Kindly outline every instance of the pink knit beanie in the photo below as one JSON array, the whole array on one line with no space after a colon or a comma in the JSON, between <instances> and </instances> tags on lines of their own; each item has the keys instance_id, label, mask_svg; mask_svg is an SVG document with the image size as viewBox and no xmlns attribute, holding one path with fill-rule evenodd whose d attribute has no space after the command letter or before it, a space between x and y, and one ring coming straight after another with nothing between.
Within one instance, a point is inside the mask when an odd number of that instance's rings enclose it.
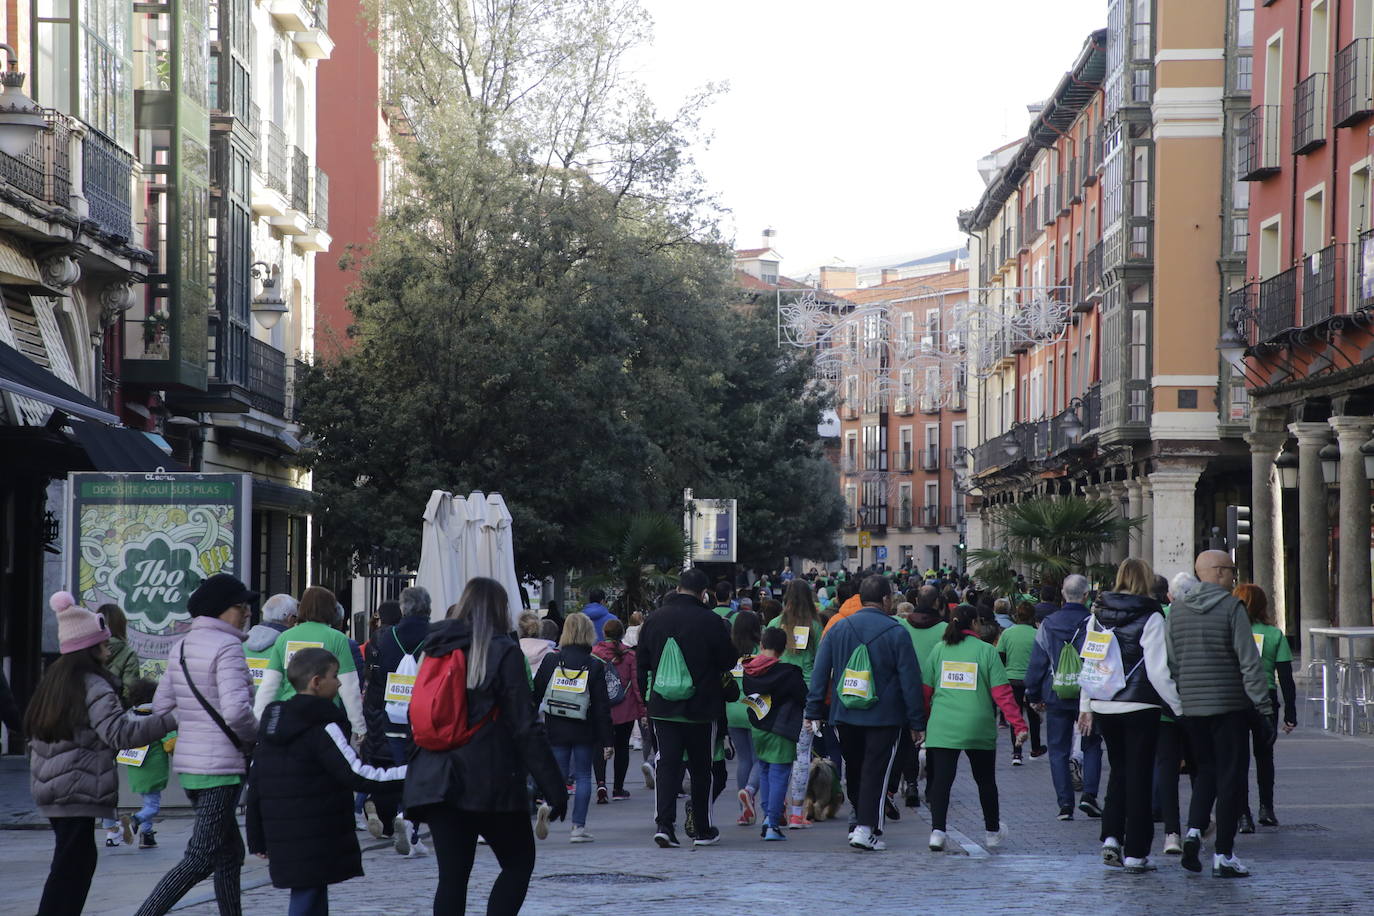
<instances>
[{"instance_id":1,"label":"pink knit beanie","mask_svg":"<svg viewBox=\"0 0 1374 916\"><path fill-rule=\"evenodd\" d=\"M60 653L67 654L95 646L111 638L111 633L103 615L95 613L78 604L74 596L66 591L59 591L51 596L49 602L57 617Z\"/></svg>"}]
</instances>

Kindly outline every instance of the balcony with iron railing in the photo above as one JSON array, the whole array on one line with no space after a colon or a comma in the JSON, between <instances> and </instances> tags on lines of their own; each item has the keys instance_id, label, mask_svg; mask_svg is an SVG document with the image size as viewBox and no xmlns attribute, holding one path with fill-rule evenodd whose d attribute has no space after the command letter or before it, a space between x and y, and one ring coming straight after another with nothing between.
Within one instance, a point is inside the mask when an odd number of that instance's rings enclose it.
<instances>
[{"instance_id":1,"label":"balcony with iron railing","mask_svg":"<svg viewBox=\"0 0 1374 916\"><path fill-rule=\"evenodd\" d=\"M850 507L845 510L844 528L852 530L858 528L858 511L854 508Z\"/></svg>"},{"instance_id":2,"label":"balcony with iron railing","mask_svg":"<svg viewBox=\"0 0 1374 916\"><path fill-rule=\"evenodd\" d=\"M1078 157L1068 158L1065 164L1065 169L1061 174L1060 182L1061 194L1061 215L1066 215L1072 205L1081 201L1081 185L1077 178L1078 166Z\"/></svg>"},{"instance_id":3,"label":"balcony with iron railing","mask_svg":"<svg viewBox=\"0 0 1374 916\"><path fill-rule=\"evenodd\" d=\"M54 109L43 109L43 115L48 128L37 133L26 151L13 157L0 152L0 183L6 184L37 202L66 209L71 206L71 135L65 115Z\"/></svg>"},{"instance_id":4,"label":"balcony with iron railing","mask_svg":"<svg viewBox=\"0 0 1374 916\"><path fill-rule=\"evenodd\" d=\"M275 417L284 418L286 403L286 358L284 353L270 344L250 337L248 355L248 390L251 406Z\"/></svg>"},{"instance_id":5,"label":"balcony with iron railing","mask_svg":"<svg viewBox=\"0 0 1374 916\"><path fill-rule=\"evenodd\" d=\"M1258 286L1256 329L1256 343L1270 342L1295 326L1295 314L1297 302L1297 268L1294 267L1261 281Z\"/></svg>"},{"instance_id":6,"label":"balcony with iron railing","mask_svg":"<svg viewBox=\"0 0 1374 916\"><path fill-rule=\"evenodd\" d=\"M133 156L104 134L88 126L82 145L83 187L89 210L89 219L96 223L100 231L115 238L127 240L132 237L131 186L133 167Z\"/></svg>"},{"instance_id":7,"label":"balcony with iron railing","mask_svg":"<svg viewBox=\"0 0 1374 916\"><path fill-rule=\"evenodd\" d=\"M1242 140L1239 151L1238 172L1241 180L1249 181L1262 180L1280 171L1280 121L1281 109L1279 105L1261 105L1255 107L1244 116L1242 124Z\"/></svg>"},{"instance_id":8,"label":"balcony with iron railing","mask_svg":"<svg viewBox=\"0 0 1374 916\"><path fill-rule=\"evenodd\" d=\"M927 471L937 471L940 467L940 449L936 446L927 446L921 449L920 461L922 470Z\"/></svg>"},{"instance_id":9,"label":"balcony with iron railing","mask_svg":"<svg viewBox=\"0 0 1374 916\"><path fill-rule=\"evenodd\" d=\"M286 135L282 127L271 120L264 120L263 133L265 137L266 156L265 179L267 187L284 195L287 193L289 176L288 167Z\"/></svg>"},{"instance_id":10,"label":"balcony with iron railing","mask_svg":"<svg viewBox=\"0 0 1374 916\"><path fill-rule=\"evenodd\" d=\"M914 397L912 393L904 391L900 393L894 398L893 411L896 415L907 416L914 413Z\"/></svg>"},{"instance_id":11,"label":"balcony with iron railing","mask_svg":"<svg viewBox=\"0 0 1374 916\"><path fill-rule=\"evenodd\" d=\"M841 473L848 475L852 475L858 473L858 459L852 455L846 455L841 458Z\"/></svg>"},{"instance_id":12,"label":"balcony with iron railing","mask_svg":"<svg viewBox=\"0 0 1374 916\"><path fill-rule=\"evenodd\" d=\"M910 473L913 469L913 452L910 447L898 449L894 454L893 459L896 471L904 473Z\"/></svg>"},{"instance_id":13,"label":"balcony with iron railing","mask_svg":"<svg viewBox=\"0 0 1374 916\"><path fill-rule=\"evenodd\" d=\"M1327 143L1326 131L1327 115L1327 75L1324 71L1311 74L1298 83L1294 96L1293 147L1295 154L1307 153Z\"/></svg>"},{"instance_id":14,"label":"balcony with iron railing","mask_svg":"<svg viewBox=\"0 0 1374 916\"><path fill-rule=\"evenodd\" d=\"M862 467L864 471L888 471L888 452L881 450L866 450L862 452Z\"/></svg>"},{"instance_id":15,"label":"balcony with iron railing","mask_svg":"<svg viewBox=\"0 0 1374 916\"><path fill-rule=\"evenodd\" d=\"M852 421L859 419L859 410L857 404L850 401L846 401L839 406L838 411L841 420Z\"/></svg>"},{"instance_id":16,"label":"balcony with iron railing","mask_svg":"<svg viewBox=\"0 0 1374 916\"><path fill-rule=\"evenodd\" d=\"M896 527L903 530L907 530L912 527L913 519L913 514L912 507L908 504L901 504L896 511Z\"/></svg>"},{"instance_id":17,"label":"balcony with iron railing","mask_svg":"<svg viewBox=\"0 0 1374 916\"><path fill-rule=\"evenodd\" d=\"M309 369L309 365L301 359L293 359L291 363L291 372L287 394L286 419L295 422L299 422L301 413L302 401L301 387L305 376Z\"/></svg>"},{"instance_id":18,"label":"balcony with iron railing","mask_svg":"<svg viewBox=\"0 0 1374 916\"><path fill-rule=\"evenodd\" d=\"M314 170L313 199L313 207L311 215L311 221L316 228L324 232L328 232L329 214L329 179L327 174L317 166Z\"/></svg>"},{"instance_id":19,"label":"balcony with iron railing","mask_svg":"<svg viewBox=\"0 0 1374 916\"><path fill-rule=\"evenodd\" d=\"M1057 182L1050 181L1042 191L1040 198L1043 202L1040 217L1041 222L1047 226L1056 221L1059 213Z\"/></svg>"},{"instance_id":20,"label":"balcony with iron railing","mask_svg":"<svg viewBox=\"0 0 1374 916\"><path fill-rule=\"evenodd\" d=\"M311 182L312 172L309 159L305 152L294 145L291 149L290 182L290 203L292 208L303 214L309 214L311 207Z\"/></svg>"},{"instance_id":21,"label":"balcony with iron railing","mask_svg":"<svg viewBox=\"0 0 1374 916\"><path fill-rule=\"evenodd\" d=\"M940 507L937 505L924 505L920 507L920 526L926 528L934 529L940 527Z\"/></svg>"},{"instance_id":22,"label":"balcony with iron railing","mask_svg":"<svg viewBox=\"0 0 1374 916\"><path fill-rule=\"evenodd\" d=\"M1351 313L1374 307L1374 230L1368 230L1361 234L1349 259L1351 266L1349 288L1349 302L1348 309Z\"/></svg>"},{"instance_id":23,"label":"balcony with iron railing","mask_svg":"<svg viewBox=\"0 0 1374 916\"><path fill-rule=\"evenodd\" d=\"M1302 326L1309 327L1331 318L1335 312L1337 303L1341 301L1339 286L1345 279L1344 263L1345 245L1333 244L1326 248L1305 257L1302 263Z\"/></svg>"},{"instance_id":24,"label":"balcony with iron railing","mask_svg":"<svg viewBox=\"0 0 1374 916\"><path fill-rule=\"evenodd\" d=\"M888 506L884 503L878 504L862 504L858 510L858 520L860 528L867 530L880 530L886 528L888 521Z\"/></svg>"},{"instance_id":25,"label":"balcony with iron railing","mask_svg":"<svg viewBox=\"0 0 1374 916\"><path fill-rule=\"evenodd\" d=\"M956 387L951 393L949 403L949 410L960 412L967 410L967 389Z\"/></svg>"},{"instance_id":26,"label":"balcony with iron railing","mask_svg":"<svg viewBox=\"0 0 1374 916\"><path fill-rule=\"evenodd\" d=\"M1359 38L1350 42L1337 53L1334 106L1334 122L1336 127L1349 127L1374 114L1374 38Z\"/></svg>"}]
</instances>

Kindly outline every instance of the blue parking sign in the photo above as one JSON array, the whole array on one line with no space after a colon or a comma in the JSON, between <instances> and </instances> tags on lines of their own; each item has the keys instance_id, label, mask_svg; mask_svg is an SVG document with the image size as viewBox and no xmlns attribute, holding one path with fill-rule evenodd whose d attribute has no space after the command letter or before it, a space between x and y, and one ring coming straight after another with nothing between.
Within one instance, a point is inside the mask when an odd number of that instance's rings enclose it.
<instances>
[{"instance_id":1,"label":"blue parking sign","mask_svg":"<svg viewBox=\"0 0 1374 916\"><path fill-rule=\"evenodd\" d=\"M878 561L885 561L888 556L888 548L885 546L879 546L875 548L875 559Z\"/></svg>"}]
</instances>

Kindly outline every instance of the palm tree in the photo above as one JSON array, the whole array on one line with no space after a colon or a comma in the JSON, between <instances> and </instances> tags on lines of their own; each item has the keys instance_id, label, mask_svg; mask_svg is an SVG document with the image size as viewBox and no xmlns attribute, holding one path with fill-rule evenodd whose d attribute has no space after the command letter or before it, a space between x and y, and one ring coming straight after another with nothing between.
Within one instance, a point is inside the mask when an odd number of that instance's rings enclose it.
<instances>
[{"instance_id":1,"label":"palm tree","mask_svg":"<svg viewBox=\"0 0 1374 916\"><path fill-rule=\"evenodd\" d=\"M1124 519L1117 516L1115 507L1110 501L1073 498L1055 499L1041 497L995 508L992 514L993 524L1004 532L1006 547L986 547L970 551L968 557L974 564L974 574L985 586L1005 594L1014 593L1015 572L1019 571L1029 578L1057 581L1074 572L1086 573L1093 580L1107 578L1114 573L1111 565L1099 562L1115 543L1143 524L1143 518Z\"/></svg>"},{"instance_id":2,"label":"palm tree","mask_svg":"<svg viewBox=\"0 0 1374 916\"><path fill-rule=\"evenodd\" d=\"M624 620L635 611L645 611L653 608L655 596L662 591L676 586L688 546L682 527L681 518L665 512L643 511L629 515L611 514L594 519L581 533L578 540L587 553L598 559L592 560L591 570L577 580L578 589L604 588L611 597L608 607Z\"/></svg>"}]
</instances>

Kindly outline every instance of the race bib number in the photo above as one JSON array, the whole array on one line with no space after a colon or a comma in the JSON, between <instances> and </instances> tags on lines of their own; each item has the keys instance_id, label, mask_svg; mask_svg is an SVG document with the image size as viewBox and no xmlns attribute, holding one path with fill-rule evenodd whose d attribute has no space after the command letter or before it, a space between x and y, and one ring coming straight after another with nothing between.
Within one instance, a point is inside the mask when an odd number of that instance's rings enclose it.
<instances>
[{"instance_id":1,"label":"race bib number","mask_svg":"<svg viewBox=\"0 0 1374 916\"><path fill-rule=\"evenodd\" d=\"M1252 634L1258 652L1263 656L1265 639L1264 635L1260 633Z\"/></svg>"},{"instance_id":2,"label":"race bib number","mask_svg":"<svg viewBox=\"0 0 1374 916\"><path fill-rule=\"evenodd\" d=\"M792 637L792 649L800 651L807 649L812 629L808 626L799 626L793 628Z\"/></svg>"},{"instance_id":3,"label":"race bib number","mask_svg":"<svg viewBox=\"0 0 1374 916\"><path fill-rule=\"evenodd\" d=\"M1100 661L1105 660L1113 637L1112 632L1099 632L1091 631L1086 634L1083 647L1080 655L1084 660Z\"/></svg>"},{"instance_id":4,"label":"race bib number","mask_svg":"<svg viewBox=\"0 0 1374 916\"><path fill-rule=\"evenodd\" d=\"M283 662L283 670L287 667L296 653L307 648L324 648L323 642L307 641L287 641Z\"/></svg>"},{"instance_id":5,"label":"race bib number","mask_svg":"<svg viewBox=\"0 0 1374 916\"><path fill-rule=\"evenodd\" d=\"M580 671L568 672L560 668L555 671L552 681L552 689L557 691L580 694L587 692L588 682L588 671Z\"/></svg>"},{"instance_id":6,"label":"race bib number","mask_svg":"<svg viewBox=\"0 0 1374 916\"><path fill-rule=\"evenodd\" d=\"M744 676L743 665L743 660L739 659L730 674L736 679L740 679Z\"/></svg>"},{"instance_id":7,"label":"race bib number","mask_svg":"<svg viewBox=\"0 0 1374 916\"><path fill-rule=\"evenodd\" d=\"M387 675L385 684L384 701L389 703L393 702L409 704L417 676L391 673Z\"/></svg>"},{"instance_id":8,"label":"race bib number","mask_svg":"<svg viewBox=\"0 0 1374 916\"><path fill-rule=\"evenodd\" d=\"M743 702L749 709L753 711L757 719L762 720L767 716L771 709L771 695L752 694L743 698Z\"/></svg>"},{"instance_id":9,"label":"race bib number","mask_svg":"<svg viewBox=\"0 0 1374 916\"><path fill-rule=\"evenodd\" d=\"M853 669L845 669L842 680L840 692L842 696L865 698L870 696L871 671L857 671Z\"/></svg>"},{"instance_id":10,"label":"race bib number","mask_svg":"<svg viewBox=\"0 0 1374 916\"><path fill-rule=\"evenodd\" d=\"M145 761L150 747L146 745L140 747L120 750L116 757L116 763L134 767L141 767Z\"/></svg>"},{"instance_id":11,"label":"race bib number","mask_svg":"<svg viewBox=\"0 0 1374 916\"><path fill-rule=\"evenodd\" d=\"M974 662L942 661L941 669L940 686L947 689L968 690L973 690L977 689L978 673L978 664Z\"/></svg>"},{"instance_id":12,"label":"race bib number","mask_svg":"<svg viewBox=\"0 0 1374 916\"><path fill-rule=\"evenodd\" d=\"M260 686L269 664L268 658L250 658L246 659L247 665L251 675L254 688Z\"/></svg>"}]
</instances>

